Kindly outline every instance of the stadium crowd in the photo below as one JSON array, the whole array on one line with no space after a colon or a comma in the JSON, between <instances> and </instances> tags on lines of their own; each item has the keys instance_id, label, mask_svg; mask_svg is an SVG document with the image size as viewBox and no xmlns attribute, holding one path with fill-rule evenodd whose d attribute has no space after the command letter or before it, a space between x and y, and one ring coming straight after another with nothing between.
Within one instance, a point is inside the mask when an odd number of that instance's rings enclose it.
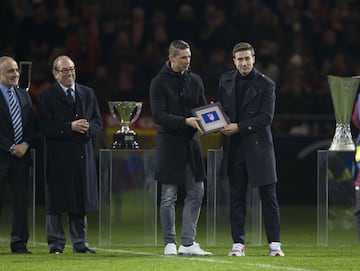
<instances>
[{"instance_id":1,"label":"stadium crowd","mask_svg":"<svg viewBox=\"0 0 360 271\"><path fill-rule=\"evenodd\" d=\"M145 103L143 114L148 114L148 91L151 78L157 73L167 56L167 46L172 39L182 39L190 42L193 53L192 69L203 77L208 100L217 100L218 77L225 71L233 69L231 51L234 44L240 41L247 41L252 43L256 49L256 68L270 77L277 83L277 97L276 116L291 115L293 122L274 122L275 131L291 132L292 127L304 124L301 118L295 118L304 114L321 115L333 115L333 109L326 75L351 76L360 75L360 32L358 26L360 22L360 2L356 0L216 0L201 0L197 1L183 0L123 0L119 1L99 0L81 0L77 1L65 0L0 0L0 21L3 31L0 46L1 55L9 55L20 61L26 60L33 62L30 94L34 97L52 83L52 76L49 72L53 59L60 54L69 55L75 62L78 81L95 89L101 112L107 113L107 100L141 100ZM319 126L311 127L319 132Z\"/></svg>"}]
</instances>

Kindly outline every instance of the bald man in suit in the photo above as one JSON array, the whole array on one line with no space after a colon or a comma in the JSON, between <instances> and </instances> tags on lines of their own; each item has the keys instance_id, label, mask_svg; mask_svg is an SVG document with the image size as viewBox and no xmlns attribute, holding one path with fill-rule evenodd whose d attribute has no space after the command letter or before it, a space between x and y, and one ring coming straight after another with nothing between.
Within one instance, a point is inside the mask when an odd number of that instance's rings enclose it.
<instances>
[{"instance_id":1,"label":"bald man in suit","mask_svg":"<svg viewBox=\"0 0 360 271\"><path fill-rule=\"evenodd\" d=\"M31 160L29 149L29 145L32 141L34 126L32 110L32 105L30 95L23 89L18 88L19 76L18 66L16 62L13 58L3 55L0 59L0 121L1 125L0 134L0 211L2 206L3 201L8 185L11 193L12 215L12 223L10 244L12 253L27 254L31 253L27 248L27 243L29 235L27 216L29 177L29 171Z\"/></svg>"}]
</instances>

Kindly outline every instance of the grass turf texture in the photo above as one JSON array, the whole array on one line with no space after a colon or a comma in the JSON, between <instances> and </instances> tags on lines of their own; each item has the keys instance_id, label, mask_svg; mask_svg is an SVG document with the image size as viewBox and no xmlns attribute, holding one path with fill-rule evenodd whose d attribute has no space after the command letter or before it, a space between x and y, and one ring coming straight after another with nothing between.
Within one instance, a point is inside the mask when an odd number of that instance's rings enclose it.
<instances>
[{"instance_id":1,"label":"grass turf texture","mask_svg":"<svg viewBox=\"0 0 360 271\"><path fill-rule=\"evenodd\" d=\"M49 255L45 240L43 218L37 219L36 243L28 245L33 254L29 255L14 255L9 252L8 241L0 240L0 271L25 270L34 270L38 271L47 270L57 271L98 270L179 270L193 271L204 270L289 270L294 271L317 270L360 270L360 248L358 244L355 228L345 230L339 229L329 231L329 246L323 247L317 245L316 226L316 207L285 206L281 208L282 214L282 240L285 257L269 257L266 242L263 235L263 245L259 246L246 245L246 257L227 257L226 255L232 244L206 247L206 236L205 209L203 209L199 226L197 240L205 250L213 251L214 257L164 257L160 228L157 246L121 246L99 247L97 227L98 223L96 213L89 217L89 239L91 246L97 250L97 254L93 255L74 254L68 245L62 255ZM1 222L1 237L7 237ZM134 232L134 236L138 233Z\"/></svg>"}]
</instances>

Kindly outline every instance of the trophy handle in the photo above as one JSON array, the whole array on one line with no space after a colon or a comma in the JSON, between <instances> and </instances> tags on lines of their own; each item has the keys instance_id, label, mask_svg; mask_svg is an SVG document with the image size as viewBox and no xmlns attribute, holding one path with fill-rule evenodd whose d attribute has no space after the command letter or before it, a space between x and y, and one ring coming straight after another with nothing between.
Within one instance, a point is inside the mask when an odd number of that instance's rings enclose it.
<instances>
[{"instance_id":1,"label":"trophy handle","mask_svg":"<svg viewBox=\"0 0 360 271\"><path fill-rule=\"evenodd\" d=\"M140 102L135 102L136 106L136 108L134 110L134 115L131 121L130 125L134 123L139 117L142 109L142 104L144 103Z\"/></svg>"},{"instance_id":2,"label":"trophy handle","mask_svg":"<svg viewBox=\"0 0 360 271\"><path fill-rule=\"evenodd\" d=\"M115 120L117 119L114 107L115 103L116 102L108 101L109 109L111 115Z\"/></svg>"}]
</instances>

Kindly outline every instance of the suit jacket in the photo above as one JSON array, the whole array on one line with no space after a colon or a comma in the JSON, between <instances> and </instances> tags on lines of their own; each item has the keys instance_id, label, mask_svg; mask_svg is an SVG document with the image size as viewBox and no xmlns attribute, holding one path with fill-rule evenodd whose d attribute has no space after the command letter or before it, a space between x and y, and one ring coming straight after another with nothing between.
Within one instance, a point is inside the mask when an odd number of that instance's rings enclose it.
<instances>
[{"instance_id":1,"label":"suit jacket","mask_svg":"<svg viewBox=\"0 0 360 271\"><path fill-rule=\"evenodd\" d=\"M98 209L98 186L95 159L92 140L102 128L102 121L98 107L97 101L93 90L83 85L77 84L75 86L76 103L74 107L67 99L64 92L58 83L56 83L39 95L38 108L38 123L39 129L45 138L45 152L46 168L45 185L46 209L48 214L58 214L64 212L74 212L93 211ZM90 125L88 133L84 134L76 133L71 130L71 121L81 118L87 119Z\"/></svg>"},{"instance_id":2,"label":"suit jacket","mask_svg":"<svg viewBox=\"0 0 360 271\"><path fill-rule=\"evenodd\" d=\"M9 110L9 108L5 99L1 93L0 94L0 135L0 169L3 169L9 166L12 156L9 151L10 147L14 144L14 133L11 116ZM24 141L31 145L33 138L34 126L31 97L24 89L16 88L14 89L20 103L23 127L23 141ZM25 154L22 159L26 159L30 165L31 159L29 149Z\"/></svg>"},{"instance_id":3,"label":"suit jacket","mask_svg":"<svg viewBox=\"0 0 360 271\"><path fill-rule=\"evenodd\" d=\"M265 185L277 182L276 169L276 165L271 128L275 107L275 83L263 74L254 69L254 74L248 87L245 91L241 105L237 108L236 101L237 103L235 84L238 71L234 71L228 72L222 75L219 82L219 100L223 107L231 122L237 122L239 127L239 134L232 136L240 136L240 140L244 153L245 162L247 167L249 183L254 186ZM230 146L230 137L224 135L223 150L222 173L227 174L228 163ZM237 114L239 118L236 120Z\"/></svg>"},{"instance_id":4,"label":"suit jacket","mask_svg":"<svg viewBox=\"0 0 360 271\"><path fill-rule=\"evenodd\" d=\"M150 102L153 119L158 125L156 148L156 164L155 179L161 183L174 184L180 184L185 182L185 164L190 162L196 181L205 181L205 171L199 135L196 129L185 125L185 118L192 116L191 109L207 104L204 95L204 89L202 81L198 75L189 71L182 75L173 72L167 62L153 79L150 86Z\"/></svg>"}]
</instances>

